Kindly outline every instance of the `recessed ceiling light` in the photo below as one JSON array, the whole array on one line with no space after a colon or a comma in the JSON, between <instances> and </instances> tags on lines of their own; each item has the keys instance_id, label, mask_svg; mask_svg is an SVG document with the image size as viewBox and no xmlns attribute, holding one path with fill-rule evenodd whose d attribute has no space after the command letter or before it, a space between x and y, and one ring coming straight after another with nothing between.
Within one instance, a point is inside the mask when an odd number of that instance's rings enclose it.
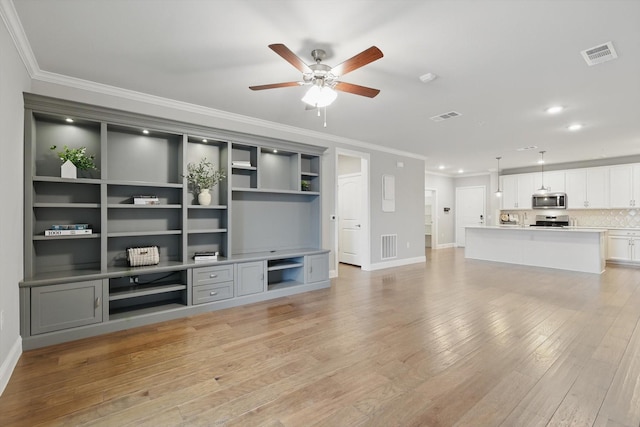
<instances>
[{"instance_id":1,"label":"recessed ceiling light","mask_svg":"<svg viewBox=\"0 0 640 427\"><path fill-rule=\"evenodd\" d=\"M66 118L65 121L69 123L73 123L75 121L71 118Z\"/></svg>"},{"instance_id":2,"label":"recessed ceiling light","mask_svg":"<svg viewBox=\"0 0 640 427\"><path fill-rule=\"evenodd\" d=\"M572 131L576 131L582 129L583 126L584 125L576 123L578 124L573 124L569 126L568 125L568 130Z\"/></svg>"},{"instance_id":3,"label":"recessed ceiling light","mask_svg":"<svg viewBox=\"0 0 640 427\"><path fill-rule=\"evenodd\" d=\"M274 148L273 153L278 153L278 151L279 150L275 149Z\"/></svg>"},{"instance_id":4,"label":"recessed ceiling light","mask_svg":"<svg viewBox=\"0 0 640 427\"><path fill-rule=\"evenodd\" d=\"M545 163L544 159L540 159L536 162L539 164L543 164Z\"/></svg>"},{"instance_id":5,"label":"recessed ceiling light","mask_svg":"<svg viewBox=\"0 0 640 427\"><path fill-rule=\"evenodd\" d=\"M556 114L561 112L565 108L562 106L554 106L547 108L545 111L550 114Z\"/></svg>"},{"instance_id":6,"label":"recessed ceiling light","mask_svg":"<svg viewBox=\"0 0 640 427\"><path fill-rule=\"evenodd\" d=\"M458 172L460 174L464 173L464 170L463 169L459 169Z\"/></svg>"},{"instance_id":7,"label":"recessed ceiling light","mask_svg":"<svg viewBox=\"0 0 640 427\"><path fill-rule=\"evenodd\" d=\"M438 168L439 170L443 170L445 169L445 165L439 165Z\"/></svg>"},{"instance_id":8,"label":"recessed ceiling light","mask_svg":"<svg viewBox=\"0 0 640 427\"><path fill-rule=\"evenodd\" d=\"M207 143L209 141L206 139L202 139L203 144L204 143Z\"/></svg>"},{"instance_id":9,"label":"recessed ceiling light","mask_svg":"<svg viewBox=\"0 0 640 427\"><path fill-rule=\"evenodd\" d=\"M146 135L147 134L149 134L149 131L147 129L143 129L145 130L142 130L142 133Z\"/></svg>"}]
</instances>

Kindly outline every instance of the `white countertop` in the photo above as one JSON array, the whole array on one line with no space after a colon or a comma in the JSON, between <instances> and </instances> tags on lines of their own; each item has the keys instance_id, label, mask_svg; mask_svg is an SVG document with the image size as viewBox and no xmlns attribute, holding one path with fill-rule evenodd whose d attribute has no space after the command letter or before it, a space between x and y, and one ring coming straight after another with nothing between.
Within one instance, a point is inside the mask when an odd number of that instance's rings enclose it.
<instances>
[{"instance_id":1,"label":"white countertop","mask_svg":"<svg viewBox=\"0 0 640 427\"><path fill-rule=\"evenodd\" d=\"M570 227L543 227L521 226L508 225L504 226L478 225L476 226L468 226L465 228L484 229L506 230L529 231L535 232L548 231L557 232L588 233L604 233L608 231L607 229L603 228Z\"/></svg>"}]
</instances>

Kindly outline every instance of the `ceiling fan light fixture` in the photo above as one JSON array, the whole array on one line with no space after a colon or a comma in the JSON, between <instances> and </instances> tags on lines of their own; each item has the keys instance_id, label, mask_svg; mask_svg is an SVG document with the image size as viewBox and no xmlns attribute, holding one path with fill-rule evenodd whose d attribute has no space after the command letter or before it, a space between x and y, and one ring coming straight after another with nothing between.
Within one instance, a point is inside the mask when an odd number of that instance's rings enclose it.
<instances>
[{"instance_id":1,"label":"ceiling fan light fixture","mask_svg":"<svg viewBox=\"0 0 640 427\"><path fill-rule=\"evenodd\" d=\"M331 104L337 97L337 92L330 87L324 86L313 85L307 92L302 99L302 101L311 106L319 108L325 107Z\"/></svg>"}]
</instances>

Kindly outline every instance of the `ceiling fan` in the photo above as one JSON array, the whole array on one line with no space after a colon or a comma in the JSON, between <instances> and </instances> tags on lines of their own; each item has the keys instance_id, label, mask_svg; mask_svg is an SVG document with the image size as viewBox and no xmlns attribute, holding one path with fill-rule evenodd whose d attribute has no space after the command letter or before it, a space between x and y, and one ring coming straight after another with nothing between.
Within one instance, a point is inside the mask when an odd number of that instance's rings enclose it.
<instances>
[{"instance_id":1,"label":"ceiling fan","mask_svg":"<svg viewBox=\"0 0 640 427\"><path fill-rule=\"evenodd\" d=\"M287 47L283 44L270 44L270 48L302 73L302 81L286 82L254 86L250 86L250 90L261 90L277 88L310 85L310 89L302 100L313 107L325 107L335 100L336 96L335 90L372 98L378 94L381 90L340 81L338 79L346 74L364 66L383 57L383 53L374 45L333 68L320 62L326 57L326 52L321 49L315 49L310 53L316 63L308 65Z\"/></svg>"}]
</instances>

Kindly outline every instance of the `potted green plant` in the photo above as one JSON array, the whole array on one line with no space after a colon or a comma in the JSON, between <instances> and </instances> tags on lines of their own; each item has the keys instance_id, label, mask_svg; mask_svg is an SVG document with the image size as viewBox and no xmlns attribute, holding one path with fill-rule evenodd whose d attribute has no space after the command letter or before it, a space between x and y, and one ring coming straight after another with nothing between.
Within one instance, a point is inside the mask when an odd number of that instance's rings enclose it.
<instances>
[{"instance_id":1,"label":"potted green plant","mask_svg":"<svg viewBox=\"0 0 640 427\"><path fill-rule=\"evenodd\" d=\"M187 174L183 176L186 178L190 188L197 195L199 205L209 205L211 202L211 198L210 189L222 180L226 178L226 174L224 170L216 170L213 164L205 158L202 158L199 163L189 163L187 166Z\"/></svg>"},{"instance_id":2,"label":"potted green plant","mask_svg":"<svg viewBox=\"0 0 640 427\"><path fill-rule=\"evenodd\" d=\"M95 159L95 155L86 155L86 147L74 148L70 148L65 144L63 151L57 151L56 154L63 163L61 166L61 177L66 178L77 178L77 169L82 170L97 169L94 161ZM55 152L57 149L57 145L52 145L49 149Z\"/></svg>"}]
</instances>

